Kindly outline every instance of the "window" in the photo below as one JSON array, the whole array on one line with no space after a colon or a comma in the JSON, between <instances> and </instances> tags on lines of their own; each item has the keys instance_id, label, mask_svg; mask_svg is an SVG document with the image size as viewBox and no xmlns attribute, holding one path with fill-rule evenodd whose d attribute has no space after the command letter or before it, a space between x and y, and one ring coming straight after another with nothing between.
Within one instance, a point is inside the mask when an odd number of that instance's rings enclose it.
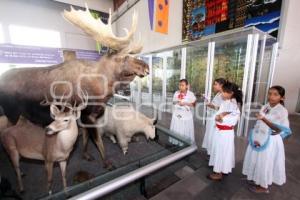
<instances>
[{"instance_id":1,"label":"window","mask_svg":"<svg viewBox=\"0 0 300 200\"><path fill-rule=\"evenodd\" d=\"M0 23L0 43L4 43L4 35L2 26Z\"/></svg>"},{"instance_id":2,"label":"window","mask_svg":"<svg viewBox=\"0 0 300 200\"><path fill-rule=\"evenodd\" d=\"M36 28L23 26L14 25L10 25L9 28L9 32L12 44L25 45L33 46L48 47L52 47L56 48L61 47L61 41L60 34L58 31L43 29Z\"/></svg>"}]
</instances>

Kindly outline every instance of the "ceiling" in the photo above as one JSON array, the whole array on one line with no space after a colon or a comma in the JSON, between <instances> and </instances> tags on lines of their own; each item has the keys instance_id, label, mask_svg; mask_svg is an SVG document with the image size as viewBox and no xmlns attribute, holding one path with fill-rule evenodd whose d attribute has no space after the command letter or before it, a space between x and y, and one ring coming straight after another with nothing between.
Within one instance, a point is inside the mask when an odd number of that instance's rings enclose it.
<instances>
[{"instance_id":1,"label":"ceiling","mask_svg":"<svg viewBox=\"0 0 300 200\"><path fill-rule=\"evenodd\" d=\"M113 10L113 0L52 0L55 1L60 2L72 5L80 6L81 7L85 7L85 2L87 3L89 8L95 10L104 12L108 12L110 8Z\"/></svg>"}]
</instances>

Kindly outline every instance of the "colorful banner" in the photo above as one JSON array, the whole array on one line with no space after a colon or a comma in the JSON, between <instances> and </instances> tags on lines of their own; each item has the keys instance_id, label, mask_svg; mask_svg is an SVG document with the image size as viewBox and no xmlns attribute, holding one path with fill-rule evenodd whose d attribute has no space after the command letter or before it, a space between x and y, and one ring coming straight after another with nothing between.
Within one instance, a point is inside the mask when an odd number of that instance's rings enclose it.
<instances>
[{"instance_id":1,"label":"colorful banner","mask_svg":"<svg viewBox=\"0 0 300 200\"><path fill-rule=\"evenodd\" d=\"M257 1L243 0L183 0L183 12L182 41L190 41L197 40L204 36L225 31L236 28L253 26L272 35L272 36L277 37L280 20L280 16L282 0L261 0ZM205 23L202 23L204 19Z\"/></svg>"},{"instance_id":2,"label":"colorful banner","mask_svg":"<svg viewBox=\"0 0 300 200\"><path fill-rule=\"evenodd\" d=\"M169 0L156 0L156 12L155 27L155 31L160 33L167 34L168 34L168 30L169 12Z\"/></svg>"},{"instance_id":3,"label":"colorful banner","mask_svg":"<svg viewBox=\"0 0 300 200\"><path fill-rule=\"evenodd\" d=\"M204 33L205 27L206 11L205 6L201 6L199 7L198 7L193 10L192 11L192 37L195 38L200 38Z\"/></svg>"},{"instance_id":4,"label":"colorful banner","mask_svg":"<svg viewBox=\"0 0 300 200\"><path fill-rule=\"evenodd\" d=\"M154 0L148 0L148 4L149 18L151 30L153 30L153 26L154 12Z\"/></svg>"}]
</instances>

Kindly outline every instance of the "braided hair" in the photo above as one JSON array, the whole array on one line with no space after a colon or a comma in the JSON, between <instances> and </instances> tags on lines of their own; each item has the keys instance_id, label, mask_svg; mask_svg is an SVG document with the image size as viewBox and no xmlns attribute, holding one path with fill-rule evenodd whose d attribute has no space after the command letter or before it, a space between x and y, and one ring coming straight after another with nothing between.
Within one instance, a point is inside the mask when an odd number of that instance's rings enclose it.
<instances>
[{"instance_id":1,"label":"braided hair","mask_svg":"<svg viewBox=\"0 0 300 200\"><path fill-rule=\"evenodd\" d=\"M243 94L241 90L240 90L238 85L229 81L227 81L223 84L222 88L223 92L229 93L233 93L233 98L235 98L238 104L239 103L241 106L243 103Z\"/></svg>"}]
</instances>

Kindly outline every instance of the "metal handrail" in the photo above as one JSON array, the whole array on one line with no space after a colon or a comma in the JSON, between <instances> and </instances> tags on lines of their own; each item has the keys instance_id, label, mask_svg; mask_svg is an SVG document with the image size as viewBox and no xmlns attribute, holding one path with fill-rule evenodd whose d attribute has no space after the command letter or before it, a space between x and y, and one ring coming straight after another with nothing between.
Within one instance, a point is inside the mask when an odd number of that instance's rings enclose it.
<instances>
[{"instance_id":1,"label":"metal handrail","mask_svg":"<svg viewBox=\"0 0 300 200\"><path fill-rule=\"evenodd\" d=\"M130 101L130 97L125 96L117 94L112 95L117 98L125 100Z\"/></svg>"},{"instance_id":2,"label":"metal handrail","mask_svg":"<svg viewBox=\"0 0 300 200\"><path fill-rule=\"evenodd\" d=\"M197 150L197 146L194 144L177 152L160 159L145 166L135 170L129 173L112 180L87 191L71 198L69 199L74 200L86 200L95 199L101 197L108 194L113 191L118 189L129 184L130 183L143 177L168 165L187 156L191 154Z\"/></svg>"}]
</instances>

